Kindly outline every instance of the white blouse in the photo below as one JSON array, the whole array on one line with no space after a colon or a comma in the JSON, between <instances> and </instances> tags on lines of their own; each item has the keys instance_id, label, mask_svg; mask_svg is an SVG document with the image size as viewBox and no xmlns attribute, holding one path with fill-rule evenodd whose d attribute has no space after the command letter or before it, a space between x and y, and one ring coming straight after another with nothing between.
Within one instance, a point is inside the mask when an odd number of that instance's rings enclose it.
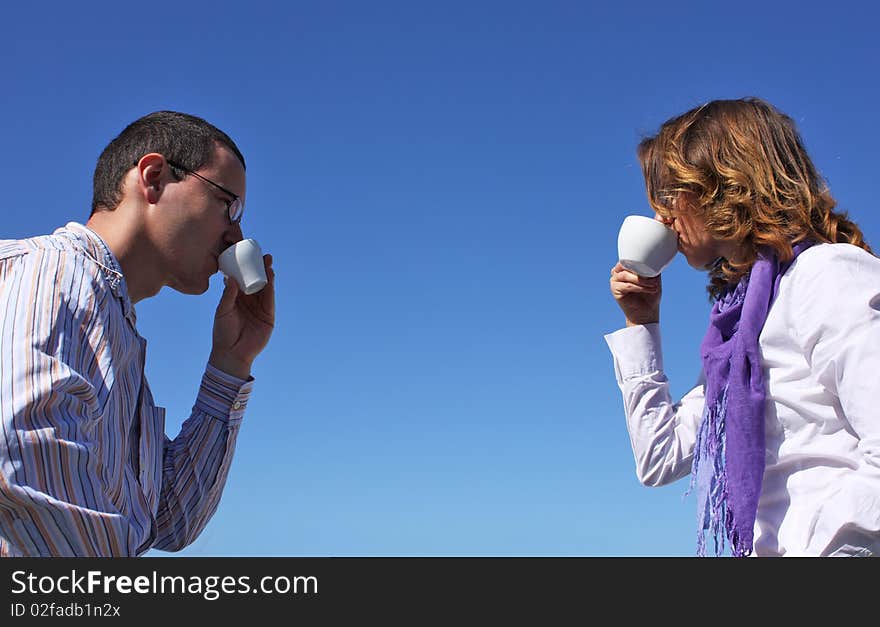
<instances>
[{"instance_id":1,"label":"white blouse","mask_svg":"<svg viewBox=\"0 0 880 627\"><path fill-rule=\"evenodd\" d=\"M767 389L766 410L766 465L755 527L755 556L880 555L880 260L855 246L844 244L820 244L803 251L781 279L778 296L772 305L759 340ZM621 390L639 481L650 486L663 485L689 475L698 426L704 409L704 377L676 404L670 398L668 380L664 374L659 324L623 328L604 337L613 353L616 377Z\"/></svg>"}]
</instances>

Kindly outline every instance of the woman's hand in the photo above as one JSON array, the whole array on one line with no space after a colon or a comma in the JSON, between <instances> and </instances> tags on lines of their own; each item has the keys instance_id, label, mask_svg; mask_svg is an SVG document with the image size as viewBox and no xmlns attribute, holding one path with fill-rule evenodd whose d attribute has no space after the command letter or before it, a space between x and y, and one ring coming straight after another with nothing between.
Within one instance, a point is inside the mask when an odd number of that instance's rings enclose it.
<instances>
[{"instance_id":1,"label":"woman's hand","mask_svg":"<svg viewBox=\"0 0 880 627\"><path fill-rule=\"evenodd\" d=\"M633 326L659 322L659 310L662 291L662 285L660 276L649 278L641 277L617 263L611 270L610 287L611 292L624 314L627 326Z\"/></svg>"}]
</instances>

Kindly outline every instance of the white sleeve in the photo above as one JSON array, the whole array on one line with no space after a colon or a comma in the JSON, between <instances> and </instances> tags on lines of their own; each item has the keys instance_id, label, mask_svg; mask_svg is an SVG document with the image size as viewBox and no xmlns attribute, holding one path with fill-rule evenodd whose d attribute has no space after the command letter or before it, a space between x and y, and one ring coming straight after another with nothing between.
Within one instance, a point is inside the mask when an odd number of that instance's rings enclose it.
<instances>
[{"instance_id":1,"label":"white sleeve","mask_svg":"<svg viewBox=\"0 0 880 627\"><path fill-rule=\"evenodd\" d=\"M639 481L648 486L666 485L690 473L697 432L704 406L704 379L702 371L696 386L677 403L673 403L669 391L669 383L663 371L662 351L659 324L650 324L625 328L604 336L613 356L615 375L623 397L626 422L636 463L636 471Z\"/></svg>"},{"instance_id":2,"label":"white sleeve","mask_svg":"<svg viewBox=\"0 0 880 627\"><path fill-rule=\"evenodd\" d=\"M793 279L792 290L796 302L789 317L789 324L814 375L825 388L837 397L846 419L859 439L858 448L866 463L880 469L880 411L877 404L880 396L880 260L857 247L842 244L824 247L813 255L798 258L799 271Z\"/></svg>"}]
</instances>

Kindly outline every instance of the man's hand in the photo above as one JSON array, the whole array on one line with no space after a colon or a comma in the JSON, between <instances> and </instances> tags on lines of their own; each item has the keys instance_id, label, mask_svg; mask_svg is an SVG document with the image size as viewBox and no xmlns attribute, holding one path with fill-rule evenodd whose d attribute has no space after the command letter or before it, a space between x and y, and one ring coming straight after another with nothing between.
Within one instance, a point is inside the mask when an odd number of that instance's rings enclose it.
<instances>
[{"instance_id":1,"label":"man's hand","mask_svg":"<svg viewBox=\"0 0 880 627\"><path fill-rule=\"evenodd\" d=\"M253 295L245 295L234 280L230 278L225 278L225 288L216 311L213 332L213 345L209 361L211 365L226 373L245 380L250 376L251 366L254 360L267 344L274 327L275 315L275 294L274 290L275 276L272 266L272 256L267 254L263 256L268 282L263 289Z\"/></svg>"}]
</instances>

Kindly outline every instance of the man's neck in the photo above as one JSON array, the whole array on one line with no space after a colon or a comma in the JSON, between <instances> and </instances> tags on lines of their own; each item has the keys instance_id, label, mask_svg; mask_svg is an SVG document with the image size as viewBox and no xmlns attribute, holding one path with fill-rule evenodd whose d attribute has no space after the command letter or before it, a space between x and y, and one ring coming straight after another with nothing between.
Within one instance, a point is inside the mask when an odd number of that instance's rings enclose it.
<instances>
[{"instance_id":1,"label":"man's neck","mask_svg":"<svg viewBox=\"0 0 880 627\"><path fill-rule=\"evenodd\" d=\"M111 211L98 211L90 217L86 226L99 235L108 246L120 265L124 276L129 296L133 304L157 294L164 283L161 269L156 263L156 256L149 243L149 238L145 237L142 223L136 219L129 219L136 209L122 205Z\"/></svg>"}]
</instances>

